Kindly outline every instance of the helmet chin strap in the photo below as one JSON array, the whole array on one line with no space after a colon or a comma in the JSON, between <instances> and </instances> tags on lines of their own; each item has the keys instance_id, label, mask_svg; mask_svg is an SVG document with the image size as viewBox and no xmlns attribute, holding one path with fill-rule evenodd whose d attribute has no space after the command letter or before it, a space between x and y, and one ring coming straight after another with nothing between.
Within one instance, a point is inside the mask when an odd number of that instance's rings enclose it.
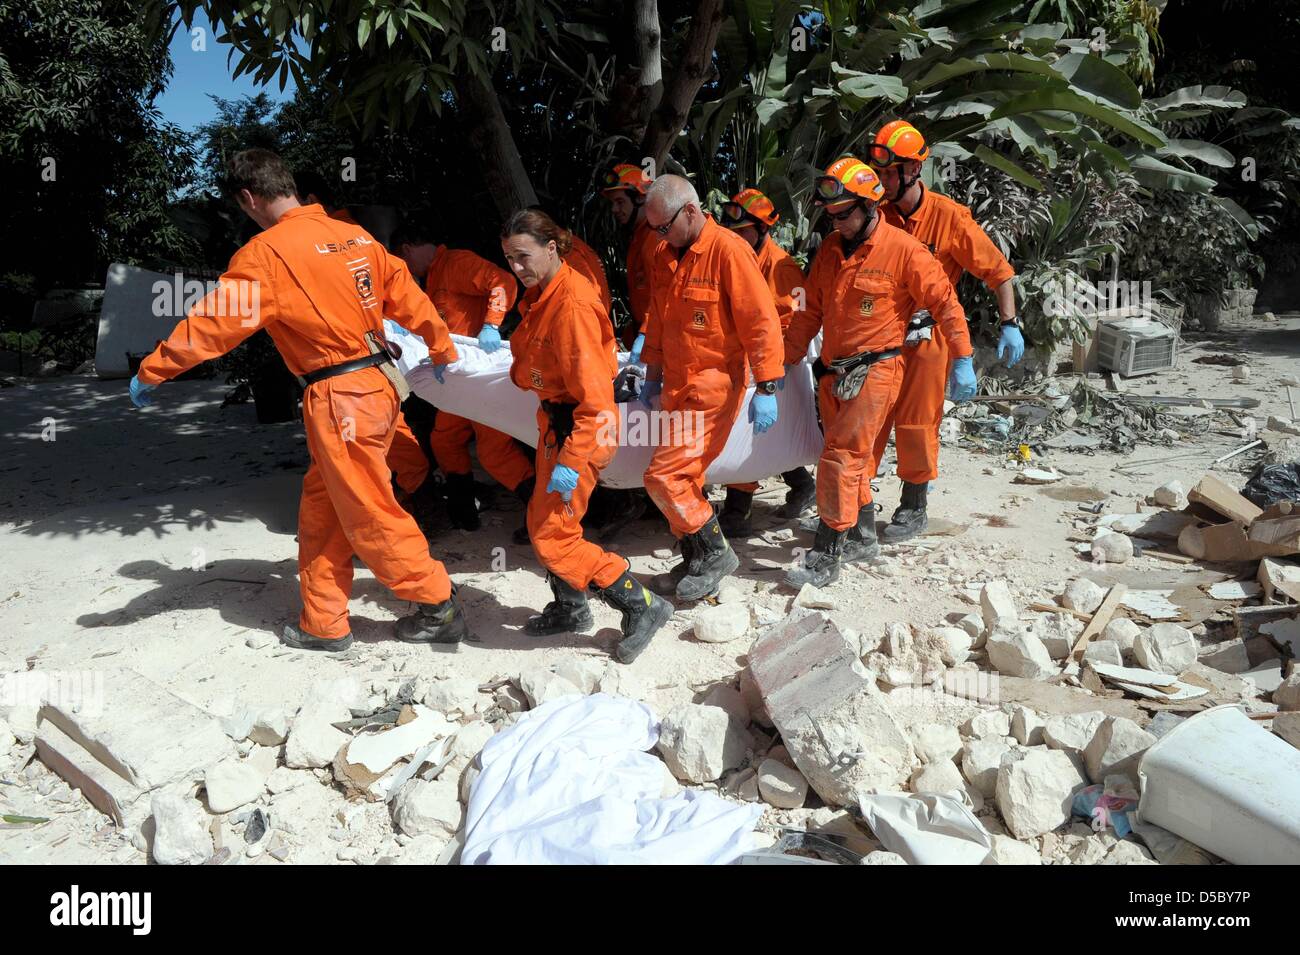
<instances>
[{"instance_id":1,"label":"helmet chin strap","mask_svg":"<svg viewBox=\"0 0 1300 955\"><path fill-rule=\"evenodd\" d=\"M755 222L754 226L757 237L753 245L756 252L761 248L770 228L761 223Z\"/></svg>"},{"instance_id":2,"label":"helmet chin strap","mask_svg":"<svg viewBox=\"0 0 1300 955\"><path fill-rule=\"evenodd\" d=\"M890 201L897 203L901 201L903 197L920 178L921 174L919 168L915 175L908 180L900 169L898 179L898 187Z\"/></svg>"},{"instance_id":3,"label":"helmet chin strap","mask_svg":"<svg viewBox=\"0 0 1300 955\"><path fill-rule=\"evenodd\" d=\"M864 200L858 199L858 206L863 209L866 215L863 224L852 237L844 242L847 254L851 254L862 243L874 224L879 213L876 204L867 204Z\"/></svg>"}]
</instances>

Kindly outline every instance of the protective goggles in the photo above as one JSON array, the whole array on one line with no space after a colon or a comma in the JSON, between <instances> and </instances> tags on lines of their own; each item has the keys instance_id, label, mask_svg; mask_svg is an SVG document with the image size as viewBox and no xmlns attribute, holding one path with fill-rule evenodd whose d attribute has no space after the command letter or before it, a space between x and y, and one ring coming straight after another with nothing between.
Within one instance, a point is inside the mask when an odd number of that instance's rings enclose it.
<instances>
[{"instance_id":1,"label":"protective goggles","mask_svg":"<svg viewBox=\"0 0 1300 955\"><path fill-rule=\"evenodd\" d=\"M848 192L841 181L836 177L824 175L814 179L815 201L819 204L826 204L839 200L857 198Z\"/></svg>"},{"instance_id":2,"label":"protective goggles","mask_svg":"<svg viewBox=\"0 0 1300 955\"><path fill-rule=\"evenodd\" d=\"M723 223L729 227L737 227L749 224L758 224L740 204L732 202L726 202L721 207L721 216Z\"/></svg>"},{"instance_id":3,"label":"protective goggles","mask_svg":"<svg viewBox=\"0 0 1300 955\"><path fill-rule=\"evenodd\" d=\"M882 168L909 161L914 161L914 157L900 156L889 147L882 144L872 144L868 147L867 156L868 163L874 168Z\"/></svg>"}]
</instances>

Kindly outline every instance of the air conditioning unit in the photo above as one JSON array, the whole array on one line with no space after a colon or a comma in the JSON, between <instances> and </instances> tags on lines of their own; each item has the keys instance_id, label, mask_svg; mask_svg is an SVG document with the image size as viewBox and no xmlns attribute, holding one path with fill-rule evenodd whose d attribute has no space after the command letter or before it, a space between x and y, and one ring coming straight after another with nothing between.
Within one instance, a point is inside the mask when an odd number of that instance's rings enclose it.
<instances>
[{"instance_id":1,"label":"air conditioning unit","mask_svg":"<svg viewBox=\"0 0 1300 955\"><path fill-rule=\"evenodd\" d=\"M1174 367L1178 336L1177 331L1165 324L1145 317L1133 317L1099 321L1097 327L1097 354L1100 367L1113 371L1124 377L1129 377L1157 372Z\"/></svg>"}]
</instances>

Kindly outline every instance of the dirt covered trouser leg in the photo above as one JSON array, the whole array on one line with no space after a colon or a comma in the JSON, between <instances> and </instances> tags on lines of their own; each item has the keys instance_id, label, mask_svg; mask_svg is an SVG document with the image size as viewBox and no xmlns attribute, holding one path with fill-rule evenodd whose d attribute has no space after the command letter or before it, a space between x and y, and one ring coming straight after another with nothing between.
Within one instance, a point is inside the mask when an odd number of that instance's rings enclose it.
<instances>
[{"instance_id":1,"label":"dirt covered trouser leg","mask_svg":"<svg viewBox=\"0 0 1300 955\"><path fill-rule=\"evenodd\" d=\"M873 451L878 436L892 410L901 380L901 369L898 357L878 361L872 365L859 393L851 399L843 400L834 396L832 376L825 376L819 385L824 426L825 446L817 467L817 503L821 521L834 530L846 531L857 522L861 508L873 502L871 480L877 470L877 460Z\"/></svg>"}]
</instances>

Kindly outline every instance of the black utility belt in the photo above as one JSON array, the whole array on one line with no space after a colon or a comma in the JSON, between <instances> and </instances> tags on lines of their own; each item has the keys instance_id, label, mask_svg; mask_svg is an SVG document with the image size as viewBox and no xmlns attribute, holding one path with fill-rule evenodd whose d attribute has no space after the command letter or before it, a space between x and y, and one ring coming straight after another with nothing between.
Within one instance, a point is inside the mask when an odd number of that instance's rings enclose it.
<instances>
[{"instance_id":1,"label":"black utility belt","mask_svg":"<svg viewBox=\"0 0 1300 955\"><path fill-rule=\"evenodd\" d=\"M826 365L820 356L814 359L811 366L815 377L818 381L833 370L839 373L844 373L864 363L869 366L877 361L884 360L901 354L901 349L894 349L878 353L864 353L847 358L834 360L831 366Z\"/></svg>"},{"instance_id":2,"label":"black utility belt","mask_svg":"<svg viewBox=\"0 0 1300 955\"><path fill-rule=\"evenodd\" d=\"M316 370L301 376L304 382L308 385L330 378L391 362L390 356L384 353L377 353L361 358Z\"/></svg>"}]
</instances>

